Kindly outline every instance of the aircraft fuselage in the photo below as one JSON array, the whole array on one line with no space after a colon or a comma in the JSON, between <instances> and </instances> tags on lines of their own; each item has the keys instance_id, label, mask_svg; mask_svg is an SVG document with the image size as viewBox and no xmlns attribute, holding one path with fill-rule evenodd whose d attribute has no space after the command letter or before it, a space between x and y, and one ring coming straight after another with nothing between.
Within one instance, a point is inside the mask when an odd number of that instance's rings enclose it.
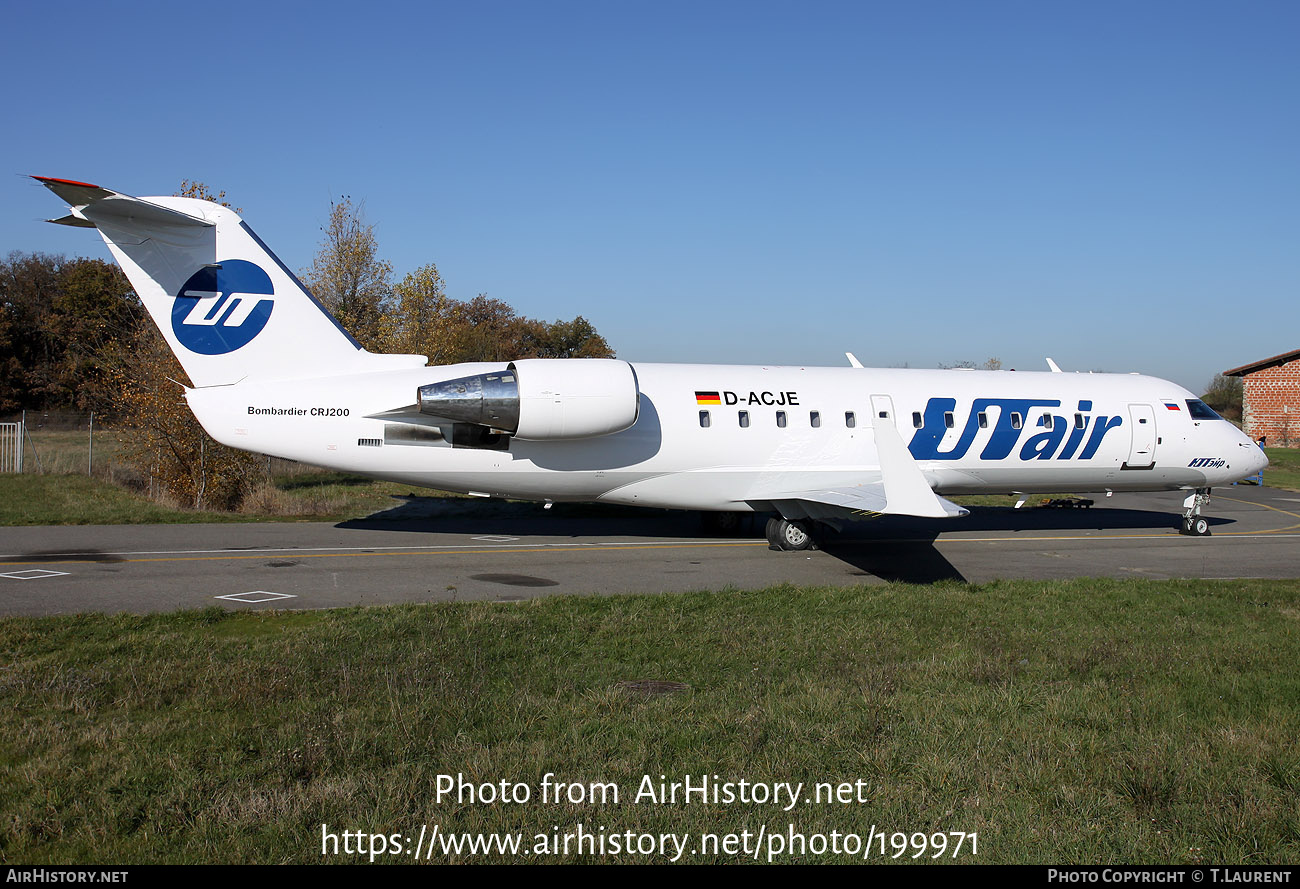
<instances>
[{"instance_id":1,"label":"aircraft fuselage","mask_svg":"<svg viewBox=\"0 0 1300 889\"><path fill-rule=\"evenodd\" d=\"M639 395L636 422L622 432L573 440L525 440L507 435L458 442L448 423L410 413L395 417L393 407L412 402L417 387L501 368L501 364L464 365L189 390L190 404L210 433L224 444L350 472L442 490L524 499L600 501L648 506L744 511L762 508L785 493L862 484L881 478L872 425L878 415L892 422L937 494L1073 492L1207 488L1246 476L1263 463L1262 452L1242 432L1216 416L1193 418L1194 394L1166 380L1136 375L851 368L641 364L633 365Z\"/></svg>"}]
</instances>

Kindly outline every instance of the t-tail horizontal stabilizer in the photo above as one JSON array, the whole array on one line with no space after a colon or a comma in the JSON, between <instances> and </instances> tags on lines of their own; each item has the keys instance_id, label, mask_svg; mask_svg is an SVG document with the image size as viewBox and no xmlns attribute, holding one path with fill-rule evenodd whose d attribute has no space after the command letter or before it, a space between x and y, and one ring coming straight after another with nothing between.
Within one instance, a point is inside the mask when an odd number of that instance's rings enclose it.
<instances>
[{"instance_id":1,"label":"t-tail horizontal stabilizer","mask_svg":"<svg viewBox=\"0 0 1300 889\"><path fill-rule=\"evenodd\" d=\"M70 205L71 214L47 222L82 227L97 227L100 222L140 226L151 224L211 228L216 223L193 215L164 207L152 202L86 183L48 177L33 177Z\"/></svg>"}]
</instances>

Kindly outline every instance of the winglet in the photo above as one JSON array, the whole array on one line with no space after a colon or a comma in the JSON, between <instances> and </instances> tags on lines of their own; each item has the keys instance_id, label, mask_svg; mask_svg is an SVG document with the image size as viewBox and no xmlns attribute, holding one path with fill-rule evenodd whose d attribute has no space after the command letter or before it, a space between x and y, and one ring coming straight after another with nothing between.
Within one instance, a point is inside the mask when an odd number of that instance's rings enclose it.
<instances>
[{"instance_id":1,"label":"winglet","mask_svg":"<svg viewBox=\"0 0 1300 889\"><path fill-rule=\"evenodd\" d=\"M1056 364L1052 358L1048 357L1047 356L1046 361L1052 373L1062 373L1061 368Z\"/></svg>"},{"instance_id":2,"label":"winglet","mask_svg":"<svg viewBox=\"0 0 1300 889\"><path fill-rule=\"evenodd\" d=\"M846 352L845 354L851 366L851 367L860 369L864 367L852 352Z\"/></svg>"},{"instance_id":3,"label":"winglet","mask_svg":"<svg viewBox=\"0 0 1300 889\"><path fill-rule=\"evenodd\" d=\"M908 450L890 419L881 417L877 411L873 419L873 429L886 500L886 513L940 518L964 516L970 511L936 495L929 485L916 461Z\"/></svg>"}]
</instances>

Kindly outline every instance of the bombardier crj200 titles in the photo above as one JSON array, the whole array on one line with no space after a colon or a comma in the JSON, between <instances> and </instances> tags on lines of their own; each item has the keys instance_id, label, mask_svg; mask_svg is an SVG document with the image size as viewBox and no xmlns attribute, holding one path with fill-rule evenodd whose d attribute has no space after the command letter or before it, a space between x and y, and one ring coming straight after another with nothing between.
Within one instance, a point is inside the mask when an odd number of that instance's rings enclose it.
<instances>
[{"instance_id":1,"label":"bombardier crj200 titles","mask_svg":"<svg viewBox=\"0 0 1300 889\"><path fill-rule=\"evenodd\" d=\"M214 439L237 448L409 484L476 495L552 501L594 501L719 513L772 512L766 536L778 550L807 549L818 525L886 514L954 518L968 511L944 498L959 494L1186 490L1182 532L1202 536L1210 527L1201 513L1211 487L1254 475L1268 462L1260 448L1185 389L1162 379L1133 375L943 370L839 368L642 364L610 359L524 360L428 367L425 356L368 353L336 322L234 211L214 203L179 197L135 198L82 182L36 177L72 207L57 223L98 229L193 383L184 393L196 417Z\"/></svg>"}]
</instances>

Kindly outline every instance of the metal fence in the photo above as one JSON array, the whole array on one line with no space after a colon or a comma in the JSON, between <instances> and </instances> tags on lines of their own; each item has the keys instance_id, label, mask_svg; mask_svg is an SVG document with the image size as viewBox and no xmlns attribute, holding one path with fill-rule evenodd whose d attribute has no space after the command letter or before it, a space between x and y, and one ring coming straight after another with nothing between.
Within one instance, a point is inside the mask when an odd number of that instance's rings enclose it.
<instances>
[{"instance_id":1,"label":"metal fence","mask_svg":"<svg viewBox=\"0 0 1300 889\"><path fill-rule=\"evenodd\" d=\"M77 473L91 474L116 447L115 437L101 435L97 441L94 412L57 411L39 411L29 410L3 418L0 429L0 472Z\"/></svg>"},{"instance_id":2,"label":"metal fence","mask_svg":"<svg viewBox=\"0 0 1300 889\"><path fill-rule=\"evenodd\" d=\"M23 444L24 438L22 421L0 423L0 472L21 473L23 468Z\"/></svg>"}]
</instances>

